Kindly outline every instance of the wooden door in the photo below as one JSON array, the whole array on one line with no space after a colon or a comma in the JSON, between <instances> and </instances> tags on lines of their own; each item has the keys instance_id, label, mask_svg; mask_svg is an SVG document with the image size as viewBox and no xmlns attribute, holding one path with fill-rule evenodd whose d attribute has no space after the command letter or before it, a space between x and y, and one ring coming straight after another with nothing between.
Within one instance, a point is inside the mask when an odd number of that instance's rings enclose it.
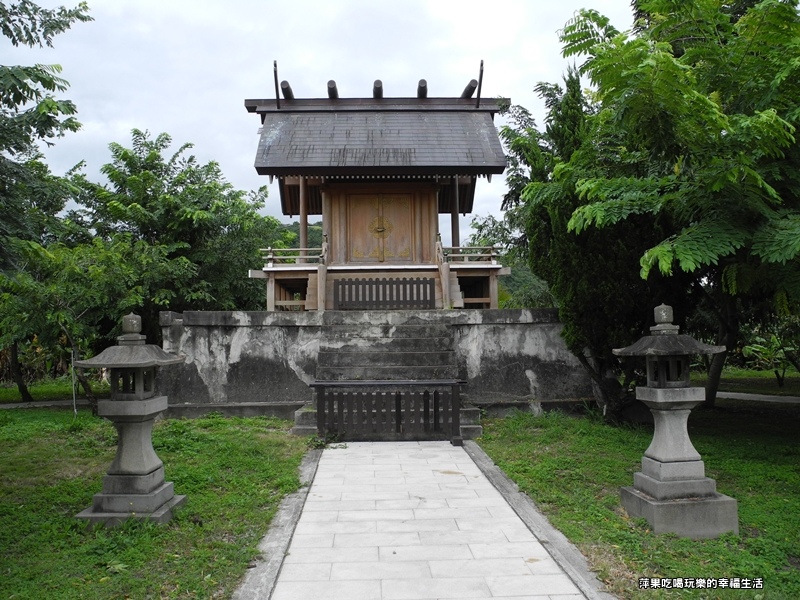
<instances>
[{"instance_id":1,"label":"wooden door","mask_svg":"<svg viewBox=\"0 0 800 600\"><path fill-rule=\"evenodd\" d=\"M348 262L357 263L414 263L414 235L415 231L413 219L412 194L352 194L348 196L347 211L347 238Z\"/></svg>"}]
</instances>

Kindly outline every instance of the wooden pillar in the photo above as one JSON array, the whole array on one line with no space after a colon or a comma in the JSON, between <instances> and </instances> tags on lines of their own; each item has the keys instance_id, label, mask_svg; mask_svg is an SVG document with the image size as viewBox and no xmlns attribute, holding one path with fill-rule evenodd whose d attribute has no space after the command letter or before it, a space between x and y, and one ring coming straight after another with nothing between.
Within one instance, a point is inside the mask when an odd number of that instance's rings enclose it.
<instances>
[{"instance_id":1,"label":"wooden pillar","mask_svg":"<svg viewBox=\"0 0 800 600\"><path fill-rule=\"evenodd\" d=\"M499 303L498 282L498 278L495 272L491 272L489 279L489 285L490 309L497 309Z\"/></svg>"},{"instance_id":2,"label":"wooden pillar","mask_svg":"<svg viewBox=\"0 0 800 600\"><path fill-rule=\"evenodd\" d=\"M459 209L459 191L458 176L453 176L453 191L451 205L451 245L454 247L460 247Z\"/></svg>"},{"instance_id":3,"label":"wooden pillar","mask_svg":"<svg viewBox=\"0 0 800 600\"><path fill-rule=\"evenodd\" d=\"M267 282L267 311L275 311L276 306L275 303L276 287L275 274L270 272Z\"/></svg>"},{"instance_id":4,"label":"wooden pillar","mask_svg":"<svg viewBox=\"0 0 800 600\"><path fill-rule=\"evenodd\" d=\"M332 235L331 228L332 218L330 204L330 196L328 192L324 191L324 186L320 186L320 190L322 209L322 226L323 240L328 243L328 253L326 257L326 264L330 264L332 258L330 241L331 243Z\"/></svg>"},{"instance_id":5,"label":"wooden pillar","mask_svg":"<svg viewBox=\"0 0 800 600\"><path fill-rule=\"evenodd\" d=\"M325 309L327 280L327 266L324 264L319 264L317 268L318 269L317 286L317 310L322 313Z\"/></svg>"},{"instance_id":6,"label":"wooden pillar","mask_svg":"<svg viewBox=\"0 0 800 600\"><path fill-rule=\"evenodd\" d=\"M299 193L299 244L300 248L308 248L308 200L307 179L304 177L299 177L300 186ZM307 254L306 250L301 250L298 262L306 262L305 258Z\"/></svg>"}]
</instances>

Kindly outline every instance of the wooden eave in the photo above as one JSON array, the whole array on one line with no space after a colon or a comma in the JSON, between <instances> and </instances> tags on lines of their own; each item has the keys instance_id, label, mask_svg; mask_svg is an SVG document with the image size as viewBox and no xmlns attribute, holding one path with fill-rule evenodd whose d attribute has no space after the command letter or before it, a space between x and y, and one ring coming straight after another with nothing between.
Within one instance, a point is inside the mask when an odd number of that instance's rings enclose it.
<instances>
[{"instance_id":1,"label":"wooden eave","mask_svg":"<svg viewBox=\"0 0 800 600\"><path fill-rule=\"evenodd\" d=\"M245 99L244 104L248 112L262 114L262 123L265 114L280 112L360 112L437 111L487 112L493 115L501 110L502 106L511 103L508 98L483 99L481 105L477 107L475 99L447 98L339 98L335 99L321 98L311 98L309 99L282 99L278 109L275 99Z\"/></svg>"},{"instance_id":2,"label":"wooden eave","mask_svg":"<svg viewBox=\"0 0 800 600\"><path fill-rule=\"evenodd\" d=\"M320 178L308 179L307 191L308 215L322 215L322 203L321 184L330 185L345 184L349 186L384 184L391 183L407 184L412 183L426 183L438 185L438 213L443 214L451 214L453 191L453 181L451 177L381 178L364 176L354 178L338 177L324 179ZM299 200L300 194L298 176L278 178L279 190L281 202L282 213L287 216L292 217L299 214ZM474 176L459 174L459 213L468 214L472 212L477 178Z\"/></svg>"}]
</instances>

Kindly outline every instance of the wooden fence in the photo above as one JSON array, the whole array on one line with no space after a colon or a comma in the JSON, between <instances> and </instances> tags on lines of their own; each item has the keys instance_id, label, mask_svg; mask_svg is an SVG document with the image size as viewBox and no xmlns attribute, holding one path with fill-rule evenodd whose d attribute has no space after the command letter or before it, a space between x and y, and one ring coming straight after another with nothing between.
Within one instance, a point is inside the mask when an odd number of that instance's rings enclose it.
<instances>
[{"instance_id":1,"label":"wooden fence","mask_svg":"<svg viewBox=\"0 0 800 600\"><path fill-rule=\"evenodd\" d=\"M395 278L357 279L340 279L334 280L334 310L409 309L435 309L435 278Z\"/></svg>"},{"instance_id":2,"label":"wooden fence","mask_svg":"<svg viewBox=\"0 0 800 600\"><path fill-rule=\"evenodd\" d=\"M387 381L358 380L354 381L317 381L311 384L316 389L317 403L317 428L319 437L335 436L343 440L410 440L449 439L453 445L462 445L460 427L460 385L465 383L459 380ZM358 388L371 388L362 391Z\"/></svg>"}]
</instances>

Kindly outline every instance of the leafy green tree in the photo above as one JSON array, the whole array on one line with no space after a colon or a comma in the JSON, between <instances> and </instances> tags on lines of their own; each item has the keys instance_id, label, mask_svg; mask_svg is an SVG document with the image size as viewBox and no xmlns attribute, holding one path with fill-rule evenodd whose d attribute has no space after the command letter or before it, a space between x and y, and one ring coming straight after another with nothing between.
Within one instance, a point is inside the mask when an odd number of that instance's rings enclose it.
<instances>
[{"instance_id":1,"label":"leafy green tree","mask_svg":"<svg viewBox=\"0 0 800 600\"><path fill-rule=\"evenodd\" d=\"M508 153L510 167L509 190L504 199L505 215L502 223L488 219L478 224L478 233L490 232L510 248L509 255L525 261L539 281L546 280L552 300L558 306L565 342L586 368L594 383L595 396L603 406L609 420L617 420L629 398L624 392L628 386L618 384L617 362L611 348L627 345L643 333L652 318L653 299L675 303L668 290L654 282L648 283L639 278L638 257L655 240L652 221L628 224L623 233L594 230L577 234L568 231L567 224L573 212L582 202L576 191L577 182L588 176L600 174L614 166L636 172L640 165L636 157L626 156L613 163L597 163L596 138L612 144L601 132L606 126L582 91L577 71L571 67L564 78L564 85L540 83L534 89L545 102L547 113L543 130L539 130L527 110L513 106L505 113L510 123L500 131ZM628 369L628 380L635 377L634 369Z\"/></svg>"},{"instance_id":2,"label":"leafy green tree","mask_svg":"<svg viewBox=\"0 0 800 600\"><path fill-rule=\"evenodd\" d=\"M32 229L27 210L47 182L40 177L37 142L49 145L66 132L76 130L81 126L74 117L76 110L72 101L55 99L54 94L67 90L68 82L59 76L62 68L58 65L12 66L0 65L0 271L9 269L13 262L13 238L29 239L37 234ZM0 2L0 32L15 46L52 46L53 37L69 29L73 23L90 21L87 4L83 1L75 8L44 9L27 0L14 3Z\"/></svg>"},{"instance_id":3,"label":"leafy green tree","mask_svg":"<svg viewBox=\"0 0 800 600\"><path fill-rule=\"evenodd\" d=\"M797 312L800 294L800 152L795 134L800 112L800 19L796 0L769 0L725 6L714 0L680 3L664 0L636 2L641 17L635 34L619 33L596 11L582 11L561 32L565 56L585 56L581 69L596 87L605 139L595 137L596 163L616 162L623 155L635 156L643 168L634 174L623 168L584 176L576 182L576 191L583 203L570 218L568 228L578 234L600 228L615 228L648 216L662 227L662 237L644 250L639 258L642 277L649 282L656 272L668 278L685 273L703 288L719 320L718 341L733 349L740 321L735 296L771 296L779 313ZM712 403L724 359L722 354L712 362L706 399Z\"/></svg>"},{"instance_id":4,"label":"leafy green tree","mask_svg":"<svg viewBox=\"0 0 800 600\"><path fill-rule=\"evenodd\" d=\"M599 161L599 148L594 142L597 138L614 143L605 133L606 124L602 118L585 110L582 115L570 107L580 106L581 94L577 74L571 71L566 78L566 89L553 96L549 103L562 103L562 110L549 113L546 150L553 165L552 175L542 181L533 181L523 192L524 212L532 270L549 282L558 303L564 338L568 347L585 367L594 384L595 395L609 420L620 420L624 408L632 399L626 392L637 375L632 368L627 369L622 387L618 382L617 361L611 352L613 348L627 345L647 331L652 319L652 307L661 302L680 304L680 290L671 289L656 279L646 283L639 277L637 259L648 246L655 242L659 224L648 218L633 219L613 231L594 230L570 232L567 227L571 215L583 203L576 190L581 180L590 176L602 176L610 170L626 170L633 174L640 169L639 161L633 156L621 156L615 161Z\"/></svg>"},{"instance_id":5,"label":"leafy green tree","mask_svg":"<svg viewBox=\"0 0 800 600\"><path fill-rule=\"evenodd\" d=\"M52 144L54 139L81 126L74 117L76 110L71 101L55 99L54 93L66 91L68 83L59 76L60 65L38 65L32 66L0 65L0 284L5 282L6 274L14 265L18 240L43 239L46 229L46 221L51 222L55 213L53 199L62 195L62 187L39 160L37 143ZM73 23L90 21L87 4L82 2L75 8L44 9L27 0L14 3L0 2L0 31L13 46L52 46L53 37L69 29ZM22 379L18 355L19 338L4 335L5 343L0 346L9 348L12 375L24 400L32 400Z\"/></svg>"},{"instance_id":6,"label":"leafy green tree","mask_svg":"<svg viewBox=\"0 0 800 600\"><path fill-rule=\"evenodd\" d=\"M171 294L161 286L168 281L193 275L195 269L185 258L168 259L165 247L132 240L130 234L115 234L109 241L97 237L90 243L71 246L56 242L45 247L32 241L19 244L19 267L13 276L0 278L0 347L17 341L31 338L35 335L43 346L56 345L62 337L77 359L85 352L107 344L106 336L118 327L119 317L149 302L159 306L167 303ZM88 381L79 371L79 379L90 400L94 401ZM23 390L24 385L17 380L23 399L31 400Z\"/></svg>"},{"instance_id":7,"label":"leafy green tree","mask_svg":"<svg viewBox=\"0 0 800 600\"><path fill-rule=\"evenodd\" d=\"M300 224L297 220L289 224L282 224L281 227L284 235L281 241L286 245L282 247L297 247L299 243L300 231ZM316 222L308 224L308 248L321 248L323 240L322 225L321 220Z\"/></svg>"},{"instance_id":8,"label":"leafy green tree","mask_svg":"<svg viewBox=\"0 0 800 600\"><path fill-rule=\"evenodd\" d=\"M512 229L511 220L512 213L508 211L500 221L491 215L485 217L475 216L471 223L473 231L467 242L466 246L487 247L491 246L499 250L501 264L510 268L511 273L499 279L499 308L550 308L556 306L556 301L545 281L531 272L528 259L527 246L521 244L520 239L524 237L518 230Z\"/></svg>"},{"instance_id":9,"label":"leafy green tree","mask_svg":"<svg viewBox=\"0 0 800 600\"><path fill-rule=\"evenodd\" d=\"M157 334L157 311L167 306L171 311L253 309L263 305L263 284L247 278L247 270L258 266L262 261L259 249L280 244L286 234L276 219L259 215L267 192L265 187L249 194L235 189L225 180L217 163L199 164L195 157L187 154L192 144L184 144L170 155L166 155L173 139L165 132L151 139L149 132L133 129L130 149L118 143L110 144L112 161L101 168L110 183L102 185L91 182L82 174L74 176L72 181L80 190L77 199L82 208L70 214L70 218L103 239L111 239L118 234L129 234L132 240L163 248L168 258L187 260L194 270L164 283L163 292L168 303L158 304L145 300L143 317L150 331Z\"/></svg>"}]
</instances>

